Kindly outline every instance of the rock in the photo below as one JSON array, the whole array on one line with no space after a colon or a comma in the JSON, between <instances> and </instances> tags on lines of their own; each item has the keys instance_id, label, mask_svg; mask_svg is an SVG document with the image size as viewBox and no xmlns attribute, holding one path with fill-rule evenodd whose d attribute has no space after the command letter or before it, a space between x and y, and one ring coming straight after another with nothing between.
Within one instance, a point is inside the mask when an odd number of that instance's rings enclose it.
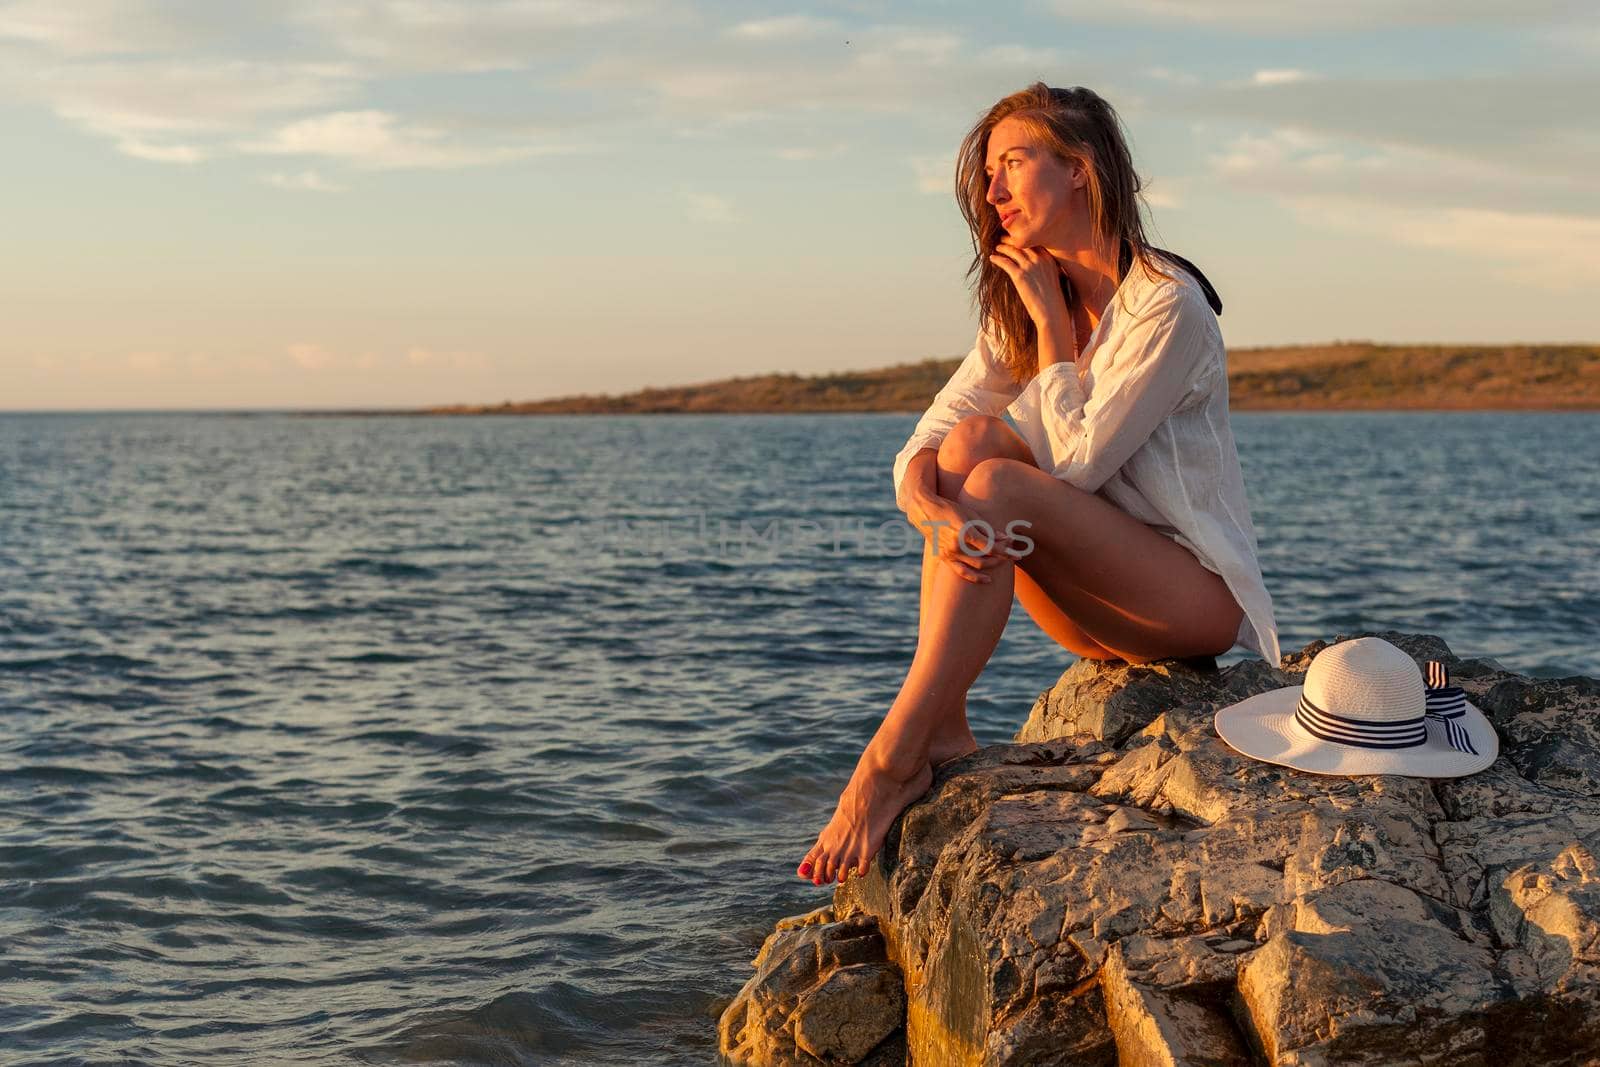
<instances>
[{"instance_id":1,"label":"rock","mask_svg":"<svg viewBox=\"0 0 1600 1067\"><path fill-rule=\"evenodd\" d=\"M1288 929L1273 935L1238 970L1238 987L1252 1030L1273 1063L1305 1056L1310 1049L1338 1063L1390 1064L1403 1049L1425 1048L1444 1054L1443 1063L1467 1062L1487 1047L1486 1010L1504 999L1488 938L1466 938L1443 927L1415 892L1392 884L1366 880L1345 882L1295 902L1296 913Z\"/></svg>"},{"instance_id":2,"label":"rock","mask_svg":"<svg viewBox=\"0 0 1600 1067\"><path fill-rule=\"evenodd\" d=\"M1214 1003L1207 1000L1225 991L1225 979L1208 983L1195 983L1170 989L1139 978L1130 971L1123 942L1112 948L1099 974L1109 1030L1113 1033L1120 1062L1158 1067L1250 1067L1252 1061L1244 1041L1229 1019L1225 1000ZM1230 970L1231 962L1220 962L1214 968L1220 976Z\"/></svg>"},{"instance_id":3,"label":"rock","mask_svg":"<svg viewBox=\"0 0 1600 1067\"><path fill-rule=\"evenodd\" d=\"M1021 743L1057 739L1094 739L1118 745L1154 719L1161 711L1175 703L1214 699L1222 692L1240 692L1224 704L1265 689L1291 684L1261 660L1240 664L1222 673L1198 668L1188 661L1163 661L1141 666L1110 666L1100 661L1081 659L1068 669L1052 688L1041 694L1015 739Z\"/></svg>"},{"instance_id":4,"label":"rock","mask_svg":"<svg viewBox=\"0 0 1600 1067\"><path fill-rule=\"evenodd\" d=\"M720 1017L721 1054L737 1064L806 1067L823 1064L865 1064L878 1067L904 1064L903 1028L905 1013L904 985L896 967L888 961L883 940L872 917L860 914L839 918L827 907L803 916L781 920L754 960L756 972Z\"/></svg>"},{"instance_id":5,"label":"rock","mask_svg":"<svg viewBox=\"0 0 1600 1067\"><path fill-rule=\"evenodd\" d=\"M872 917L904 982L905 1047L919 1064L1600 1064L1600 681L1521 678L1490 660L1459 660L1437 636L1377 632L1417 660L1440 659L1501 735L1501 758L1487 771L1462 779L1318 776L1253 761L1228 749L1211 728L1216 708L1300 680L1323 641L1286 655L1278 671L1257 660L1209 673L1176 662L1117 667L1079 661L1039 699L1013 745L992 746L939 769L929 794L902 814L871 871L836 890L833 916ZM866 979L849 979L851 1005L868 994Z\"/></svg>"}]
</instances>

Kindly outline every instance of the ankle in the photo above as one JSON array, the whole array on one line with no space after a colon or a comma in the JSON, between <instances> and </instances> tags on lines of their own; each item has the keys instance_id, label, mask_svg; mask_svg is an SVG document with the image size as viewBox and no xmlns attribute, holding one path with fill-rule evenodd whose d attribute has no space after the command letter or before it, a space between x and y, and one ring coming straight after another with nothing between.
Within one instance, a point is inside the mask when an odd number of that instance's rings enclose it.
<instances>
[{"instance_id":1,"label":"ankle","mask_svg":"<svg viewBox=\"0 0 1600 1067\"><path fill-rule=\"evenodd\" d=\"M910 781L928 764L928 752L926 744L915 750L906 746L895 747L882 744L874 740L861 755L861 767L870 773L884 775L901 782Z\"/></svg>"}]
</instances>

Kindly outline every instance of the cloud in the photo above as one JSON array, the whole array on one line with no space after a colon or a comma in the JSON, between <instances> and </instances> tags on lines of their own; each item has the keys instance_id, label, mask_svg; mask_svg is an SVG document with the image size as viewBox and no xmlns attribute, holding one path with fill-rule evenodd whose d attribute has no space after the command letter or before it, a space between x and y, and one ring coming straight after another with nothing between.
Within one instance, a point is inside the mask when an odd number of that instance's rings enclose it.
<instances>
[{"instance_id":1,"label":"cloud","mask_svg":"<svg viewBox=\"0 0 1600 1067\"><path fill-rule=\"evenodd\" d=\"M1143 72L1145 76L1160 81L1182 86L1187 86L1199 84L1201 80L1198 75L1185 71L1176 70L1163 66L1147 67Z\"/></svg>"},{"instance_id":2,"label":"cloud","mask_svg":"<svg viewBox=\"0 0 1600 1067\"><path fill-rule=\"evenodd\" d=\"M1051 6L1056 13L1077 21L1100 23L1142 23L1164 25L1204 25L1263 35L1292 31L1357 28L1377 30L1392 27L1506 23L1528 24L1585 15L1591 10L1587 0L1343 0L1339 3L1285 2L1281 0L1124 0L1114 5L1095 0L1054 0Z\"/></svg>"},{"instance_id":3,"label":"cloud","mask_svg":"<svg viewBox=\"0 0 1600 1067\"><path fill-rule=\"evenodd\" d=\"M1389 244L1440 251L1481 260L1485 271L1504 280L1557 292L1600 286L1600 205L1589 185L1560 174L1532 173L1510 165L1494 166L1428 149L1366 144L1292 128L1279 128L1260 134L1240 134L1209 159L1213 174L1235 192L1262 191L1287 206L1304 225L1367 236ZM1575 206L1568 212L1555 206L1564 198Z\"/></svg>"},{"instance_id":4,"label":"cloud","mask_svg":"<svg viewBox=\"0 0 1600 1067\"><path fill-rule=\"evenodd\" d=\"M1600 75L1588 71L1565 75L1446 77L1423 80L1365 80L1322 78L1268 85L1199 87L1173 94L1163 102L1167 113L1209 120L1225 119L1275 131L1270 136L1302 135L1357 148L1362 152L1429 166L1410 175L1410 181L1438 179L1446 187L1464 183L1481 189L1497 185L1511 195L1530 188L1591 187L1595 157L1600 151L1600 136L1591 102L1600 97ZM1467 166L1480 173L1462 173Z\"/></svg>"},{"instance_id":5,"label":"cloud","mask_svg":"<svg viewBox=\"0 0 1600 1067\"><path fill-rule=\"evenodd\" d=\"M334 44L347 55L371 61L388 70L478 72L529 68L536 60L563 55L579 34L624 22L648 21L657 14L649 3L617 0L486 0L469 4L439 0L324 0L295 5L290 20Z\"/></svg>"},{"instance_id":6,"label":"cloud","mask_svg":"<svg viewBox=\"0 0 1600 1067\"><path fill-rule=\"evenodd\" d=\"M569 87L604 92L625 84L652 96L660 111L671 116L688 116L701 125L732 122L773 124L773 119L843 113L855 121L876 116L919 114L947 122L950 115L964 115L1022 86L1037 73L1066 65L1066 55L1057 51L1005 44L977 47L961 34L903 26L884 25L852 28L849 47L839 41L800 42L790 49L757 51L724 35L698 43L693 49L661 50L649 54L610 55L592 62L571 77ZM1074 68L1079 80L1104 84L1103 70L1091 63L1077 62Z\"/></svg>"},{"instance_id":7,"label":"cloud","mask_svg":"<svg viewBox=\"0 0 1600 1067\"><path fill-rule=\"evenodd\" d=\"M984 48L976 54L975 61L981 66L1009 66L1015 68L1030 68L1041 73L1062 61L1062 54L1055 49L1013 44L1004 44Z\"/></svg>"},{"instance_id":8,"label":"cloud","mask_svg":"<svg viewBox=\"0 0 1600 1067\"><path fill-rule=\"evenodd\" d=\"M129 156L156 162L187 164L194 164L208 158L208 152L190 144L153 144L133 138L127 138L118 142L118 150Z\"/></svg>"},{"instance_id":9,"label":"cloud","mask_svg":"<svg viewBox=\"0 0 1600 1067\"><path fill-rule=\"evenodd\" d=\"M1302 171L1323 171L1329 169L1329 163L1346 163L1344 157L1331 151L1332 142L1328 139L1293 127L1284 127L1262 134L1246 133L1235 137L1222 152L1211 156L1210 161L1215 171L1232 178L1254 179L1264 175L1272 175L1281 181L1283 172L1297 168Z\"/></svg>"},{"instance_id":10,"label":"cloud","mask_svg":"<svg viewBox=\"0 0 1600 1067\"><path fill-rule=\"evenodd\" d=\"M1207 158L1213 174L1234 191L1251 190L1281 196L1365 196L1376 202L1431 207L1463 207L1515 212L1537 207L1549 210L1564 202L1579 214L1600 214L1600 202L1586 179L1557 172L1525 169L1513 158L1485 162L1431 148L1373 144L1292 127L1278 127L1261 133L1238 134Z\"/></svg>"},{"instance_id":11,"label":"cloud","mask_svg":"<svg viewBox=\"0 0 1600 1067\"><path fill-rule=\"evenodd\" d=\"M354 71L340 64L281 63L243 60L180 60L166 61L108 62L43 66L20 79L25 90L48 100L60 115L99 133L115 136L157 133L224 131L246 127L258 119L325 105L350 95L355 87Z\"/></svg>"},{"instance_id":12,"label":"cloud","mask_svg":"<svg viewBox=\"0 0 1600 1067\"><path fill-rule=\"evenodd\" d=\"M286 350L288 358L297 365L306 370L319 371L330 367L335 360L332 352L320 345L306 342L297 342L289 345Z\"/></svg>"},{"instance_id":13,"label":"cloud","mask_svg":"<svg viewBox=\"0 0 1600 1067\"><path fill-rule=\"evenodd\" d=\"M836 156L842 153L849 147L846 142L841 141L823 145L799 145L776 148L773 153L777 158L788 161L808 161Z\"/></svg>"},{"instance_id":14,"label":"cloud","mask_svg":"<svg viewBox=\"0 0 1600 1067\"><path fill-rule=\"evenodd\" d=\"M31 66L15 65L1 75L21 96L43 102L61 118L90 134L110 139L121 153L145 160L189 165L230 152L226 138L254 129L261 122L310 107L327 106L354 91L354 80L350 69L336 64L281 63L250 61L181 59L156 61L41 62Z\"/></svg>"},{"instance_id":15,"label":"cloud","mask_svg":"<svg viewBox=\"0 0 1600 1067\"><path fill-rule=\"evenodd\" d=\"M939 65L946 64L957 58L963 48L963 37L955 33L924 30L903 30L892 33L874 32L875 46L862 52L861 62L870 65L882 65L899 61L903 58ZM977 58L980 64L1010 66L1019 50L1002 46L984 50Z\"/></svg>"},{"instance_id":16,"label":"cloud","mask_svg":"<svg viewBox=\"0 0 1600 1067\"><path fill-rule=\"evenodd\" d=\"M570 34L599 32L622 18L648 23L661 8L629 0L501 0L468 4L444 0L245 0L221 6L208 0L0 0L0 91L38 102L77 128L109 140L125 155L157 162L188 165L250 151L292 155L321 135L323 141L304 152L379 168L475 166L570 148L541 143L542 124L496 108L434 120L352 105L385 78L408 73L524 69L574 46Z\"/></svg>"},{"instance_id":17,"label":"cloud","mask_svg":"<svg viewBox=\"0 0 1600 1067\"><path fill-rule=\"evenodd\" d=\"M1447 251L1455 255L1483 260L1486 270L1507 281L1560 292L1587 292L1600 285L1600 217L1455 208L1425 209L1377 204L1369 200L1335 196L1290 197L1288 203L1305 225L1367 234L1403 245Z\"/></svg>"},{"instance_id":18,"label":"cloud","mask_svg":"<svg viewBox=\"0 0 1600 1067\"><path fill-rule=\"evenodd\" d=\"M68 56L126 54L191 45L213 37L207 30L212 23L191 5L180 3L152 4L126 0L15 0L0 5L0 37L34 44Z\"/></svg>"},{"instance_id":19,"label":"cloud","mask_svg":"<svg viewBox=\"0 0 1600 1067\"><path fill-rule=\"evenodd\" d=\"M259 61L149 61L44 66L23 77L26 92L49 103L58 115L88 132L111 139L122 153L151 161L188 164L239 153L320 156L372 169L468 167L579 149L574 145L543 139L524 124L496 137L466 128L472 120L456 120L459 129L374 109L337 110L308 115L304 112L351 98L361 92L362 82L352 66L336 63L278 63Z\"/></svg>"},{"instance_id":20,"label":"cloud","mask_svg":"<svg viewBox=\"0 0 1600 1067\"><path fill-rule=\"evenodd\" d=\"M1181 183L1176 180L1163 179L1158 182L1152 180L1142 192L1145 200L1151 207L1172 210L1180 209L1183 205L1182 195L1178 187Z\"/></svg>"},{"instance_id":21,"label":"cloud","mask_svg":"<svg viewBox=\"0 0 1600 1067\"><path fill-rule=\"evenodd\" d=\"M825 136L809 139L822 113L832 129L885 115L938 117L964 113L1065 60L1063 53L1025 43L983 43L936 25L860 25L843 23L804 12L731 20L718 32L689 4L620 0L244 0L223 6L203 0L81 0L0 0L0 38L14 42L0 66L0 93L11 87L132 157L185 166L246 154L325 160L317 175L324 185L337 185L341 169L470 168L591 147L550 131L586 126L623 139L633 127L671 123L682 136L719 137L736 128L754 139L754 150L794 161L835 154L844 142ZM492 78L505 71L526 72L513 93L496 92L453 112L426 114L395 100L428 99L405 83L403 93L376 94L399 77L471 75ZM262 179L281 187L314 188L288 170ZM1096 73L1078 64L1080 78Z\"/></svg>"},{"instance_id":22,"label":"cloud","mask_svg":"<svg viewBox=\"0 0 1600 1067\"><path fill-rule=\"evenodd\" d=\"M741 22L724 31L729 36L748 40L765 41L779 40L786 41L814 39L828 33L838 32L838 24L832 20L801 14L791 14Z\"/></svg>"},{"instance_id":23,"label":"cloud","mask_svg":"<svg viewBox=\"0 0 1600 1067\"><path fill-rule=\"evenodd\" d=\"M1254 72L1250 80L1251 85L1279 85L1308 80L1313 76L1302 70L1296 69L1262 69Z\"/></svg>"},{"instance_id":24,"label":"cloud","mask_svg":"<svg viewBox=\"0 0 1600 1067\"><path fill-rule=\"evenodd\" d=\"M689 218L694 221L718 225L732 224L739 221L740 217L731 202L716 194L692 191L684 191L682 195L685 201Z\"/></svg>"},{"instance_id":25,"label":"cloud","mask_svg":"<svg viewBox=\"0 0 1600 1067\"><path fill-rule=\"evenodd\" d=\"M286 350L289 360L302 369L317 372L333 369L344 371L411 370L482 372L493 369L493 359L482 352L470 350L440 350L414 345L400 354L390 355L371 350L347 354L338 353L322 345L308 342L298 342L288 346Z\"/></svg>"},{"instance_id":26,"label":"cloud","mask_svg":"<svg viewBox=\"0 0 1600 1067\"><path fill-rule=\"evenodd\" d=\"M295 173L270 173L263 176L262 180L268 184L281 189L297 191L330 192L343 191L344 187L330 182L312 169Z\"/></svg>"},{"instance_id":27,"label":"cloud","mask_svg":"<svg viewBox=\"0 0 1600 1067\"><path fill-rule=\"evenodd\" d=\"M445 130L417 123L407 124L390 112L375 110L337 112L302 119L281 127L264 139L240 142L238 149L254 154L320 156L374 169L421 168L450 168L483 165L545 153L572 151L568 146L526 144L472 145L452 142Z\"/></svg>"},{"instance_id":28,"label":"cloud","mask_svg":"<svg viewBox=\"0 0 1600 1067\"><path fill-rule=\"evenodd\" d=\"M135 350L120 356L79 356L78 361L80 373L98 375L115 372L124 368L138 374L152 377L221 378L228 369L210 353L201 351L180 355L169 351ZM64 369L65 364L58 360L47 367L52 370Z\"/></svg>"}]
</instances>

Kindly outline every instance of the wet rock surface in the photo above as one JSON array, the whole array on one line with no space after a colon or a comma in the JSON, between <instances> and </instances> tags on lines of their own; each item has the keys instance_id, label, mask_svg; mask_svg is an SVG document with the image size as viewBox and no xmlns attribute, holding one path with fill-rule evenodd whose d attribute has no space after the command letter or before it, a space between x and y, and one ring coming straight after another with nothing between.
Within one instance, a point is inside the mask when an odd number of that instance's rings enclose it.
<instances>
[{"instance_id":1,"label":"wet rock surface","mask_svg":"<svg viewBox=\"0 0 1600 1067\"><path fill-rule=\"evenodd\" d=\"M831 908L823 908L803 916L782 920L764 943L753 964L757 970L720 1018L720 1044L723 1055L739 1064L808 1067L820 1064L863 1064L884 1067L905 1063L903 1032L905 1001L904 984L897 968L886 958L885 945L874 918L859 913L839 919Z\"/></svg>"},{"instance_id":2,"label":"wet rock surface","mask_svg":"<svg viewBox=\"0 0 1600 1067\"><path fill-rule=\"evenodd\" d=\"M1225 746L1210 725L1215 710L1253 694L1298 683L1323 641L1285 656L1279 671L1256 659L1212 673L1175 663L1117 667L1080 660L1039 699L1014 745L993 746L940 769L928 795L904 812L870 873L836 890L834 924L873 923L902 989L885 995L886 1012L904 1003L904 1048L916 1064L1600 1064L1600 683L1588 678L1534 679L1511 674L1490 660L1459 660L1438 637L1380 632L1419 663L1440 658L1501 735L1501 758L1486 771L1463 779L1318 776L1253 761ZM862 1043L811 1042L831 1059L752 1059L723 1016L723 1053L738 1063L852 1062ZM866 983L853 986L846 1015L859 1016ZM753 1004L760 969L741 999Z\"/></svg>"}]
</instances>

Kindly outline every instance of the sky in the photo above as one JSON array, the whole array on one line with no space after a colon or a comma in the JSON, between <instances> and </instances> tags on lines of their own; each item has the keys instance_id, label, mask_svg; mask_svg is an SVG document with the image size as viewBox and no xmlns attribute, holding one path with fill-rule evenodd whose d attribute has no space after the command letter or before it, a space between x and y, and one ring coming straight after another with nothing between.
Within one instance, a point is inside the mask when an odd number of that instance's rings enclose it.
<instances>
[{"instance_id":1,"label":"sky","mask_svg":"<svg viewBox=\"0 0 1600 1067\"><path fill-rule=\"evenodd\" d=\"M1600 342L1600 6L1589 0L1167 0L769 4L650 0L0 0L0 135L6 143L0 235L0 410L408 407L620 392L754 374L862 369L965 353L977 329L965 276L972 249L953 195L953 150L993 101L1033 81L1093 87L1119 111L1145 180L1155 241L1198 262L1224 298L1223 334L1231 347L1351 340L1458 343Z\"/></svg>"}]
</instances>

